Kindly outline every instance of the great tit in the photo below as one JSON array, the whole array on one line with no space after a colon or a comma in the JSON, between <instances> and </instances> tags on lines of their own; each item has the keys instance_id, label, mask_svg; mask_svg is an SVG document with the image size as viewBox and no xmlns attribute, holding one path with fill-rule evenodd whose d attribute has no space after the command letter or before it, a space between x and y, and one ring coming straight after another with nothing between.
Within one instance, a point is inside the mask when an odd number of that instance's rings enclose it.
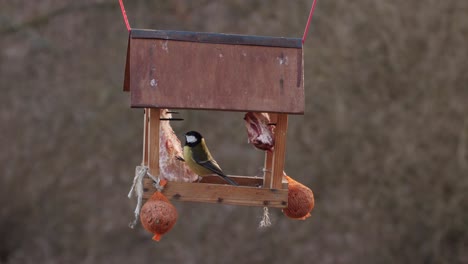
<instances>
[{"instance_id":1,"label":"great tit","mask_svg":"<svg viewBox=\"0 0 468 264\"><path fill-rule=\"evenodd\" d=\"M184 159L192 171L202 177L209 175L216 174L223 178L224 180L232 185L238 186L238 184L232 180L232 179L225 175L217 163L213 158L210 153L207 147L204 139L201 134L195 131L190 131L185 134L185 144L183 150Z\"/></svg>"}]
</instances>

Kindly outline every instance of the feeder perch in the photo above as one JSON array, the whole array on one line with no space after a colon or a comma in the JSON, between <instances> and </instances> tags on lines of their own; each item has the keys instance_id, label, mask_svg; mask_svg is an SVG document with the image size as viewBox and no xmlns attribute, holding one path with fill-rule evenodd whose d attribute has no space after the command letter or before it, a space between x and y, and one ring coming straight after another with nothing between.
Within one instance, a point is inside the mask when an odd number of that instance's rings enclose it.
<instances>
[{"instance_id":1,"label":"feeder perch","mask_svg":"<svg viewBox=\"0 0 468 264\"><path fill-rule=\"evenodd\" d=\"M145 108L144 129L143 164L149 166L149 173L155 176L159 175L159 130L161 109L184 109L225 111L266 112L270 114L271 122L276 123L275 134L275 146L272 152L266 151L264 178L230 175L240 186L227 185L219 176L206 177L199 183L168 182L163 192L168 198L176 200L254 206L263 206L283 208L287 206L288 196L287 180L283 180L288 114L304 114L304 83L302 42L300 38L287 38L208 33L156 30L130 29L129 35L124 84L124 91L130 92L132 108ZM148 198L157 190L151 185L152 181L147 179L144 186L144 198Z\"/></svg>"}]
</instances>

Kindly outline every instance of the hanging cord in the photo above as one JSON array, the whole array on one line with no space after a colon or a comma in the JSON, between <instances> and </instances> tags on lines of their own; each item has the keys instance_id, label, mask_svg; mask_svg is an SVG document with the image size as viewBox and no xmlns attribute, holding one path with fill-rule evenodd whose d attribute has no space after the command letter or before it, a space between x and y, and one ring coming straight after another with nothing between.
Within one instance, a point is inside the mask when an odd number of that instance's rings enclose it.
<instances>
[{"instance_id":1,"label":"hanging cord","mask_svg":"<svg viewBox=\"0 0 468 264\"><path fill-rule=\"evenodd\" d=\"M266 228L271 226L271 220L270 220L268 207L264 207L263 210L263 215L262 219L259 224L259 228Z\"/></svg>"},{"instance_id":2,"label":"hanging cord","mask_svg":"<svg viewBox=\"0 0 468 264\"><path fill-rule=\"evenodd\" d=\"M305 41L308 33L312 17L315 9L316 1L317 0L313 0L313 2L309 15L307 22L302 39L302 43L303 45ZM130 31L131 29L126 13L124 5L122 0L119 0L119 2L122 14L127 30Z\"/></svg>"},{"instance_id":3,"label":"hanging cord","mask_svg":"<svg viewBox=\"0 0 468 264\"><path fill-rule=\"evenodd\" d=\"M302 40L302 44L304 44L305 41L308 33L311 21L315 7L316 3L316 0L313 0L313 2L309 15L306 26L304 32Z\"/></svg>"},{"instance_id":4,"label":"hanging cord","mask_svg":"<svg viewBox=\"0 0 468 264\"><path fill-rule=\"evenodd\" d=\"M134 221L129 224L129 227L133 229L136 225L138 220L140 211L142 206L143 194L143 180L144 176L148 175L154 182L154 186L160 193L164 189L164 185L161 181L159 177L155 177L148 172L149 168L146 166L137 166L135 171L135 175L134 179L133 184L128 194L128 198L131 198L133 193L135 193L137 200L137 204L134 213L135 217Z\"/></svg>"},{"instance_id":5,"label":"hanging cord","mask_svg":"<svg viewBox=\"0 0 468 264\"><path fill-rule=\"evenodd\" d=\"M119 2L122 14L127 30L130 31L131 29L126 13L124 5L122 0L119 0Z\"/></svg>"}]
</instances>

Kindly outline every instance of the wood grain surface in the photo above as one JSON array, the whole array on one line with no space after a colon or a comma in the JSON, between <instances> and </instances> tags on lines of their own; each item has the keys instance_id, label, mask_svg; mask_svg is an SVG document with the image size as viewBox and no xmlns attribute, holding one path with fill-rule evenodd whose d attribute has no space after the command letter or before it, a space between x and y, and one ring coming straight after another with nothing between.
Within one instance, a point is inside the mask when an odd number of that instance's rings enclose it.
<instances>
[{"instance_id":1,"label":"wood grain surface","mask_svg":"<svg viewBox=\"0 0 468 264\"><path fill-rule=\"evenodd\" d=\"M145 107L195 109L205 109L235 111L252 111L303 114L304 108L303 66L302 49L294 48L217 44L155 39L131 39L129 59L129 79L132 107Z\"/></svg>"}]
</instances>

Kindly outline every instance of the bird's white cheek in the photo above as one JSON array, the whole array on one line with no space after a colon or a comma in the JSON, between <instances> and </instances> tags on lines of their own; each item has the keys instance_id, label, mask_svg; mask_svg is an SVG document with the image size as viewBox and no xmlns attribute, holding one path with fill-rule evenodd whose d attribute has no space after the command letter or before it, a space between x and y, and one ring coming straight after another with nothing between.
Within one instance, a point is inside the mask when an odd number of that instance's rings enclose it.
<instances>
[{"instance_id":1,"label":"bird's white cheek","mask_svg":"<svg viewBox=\"0 0 468 264\"><path fill-rule=\"evenodd\" d=\"M187 136L186 137L186 141L189 143L193 143L197 141L196 137L194 136L189 135Z\"/></svg>"}]
</instances>

